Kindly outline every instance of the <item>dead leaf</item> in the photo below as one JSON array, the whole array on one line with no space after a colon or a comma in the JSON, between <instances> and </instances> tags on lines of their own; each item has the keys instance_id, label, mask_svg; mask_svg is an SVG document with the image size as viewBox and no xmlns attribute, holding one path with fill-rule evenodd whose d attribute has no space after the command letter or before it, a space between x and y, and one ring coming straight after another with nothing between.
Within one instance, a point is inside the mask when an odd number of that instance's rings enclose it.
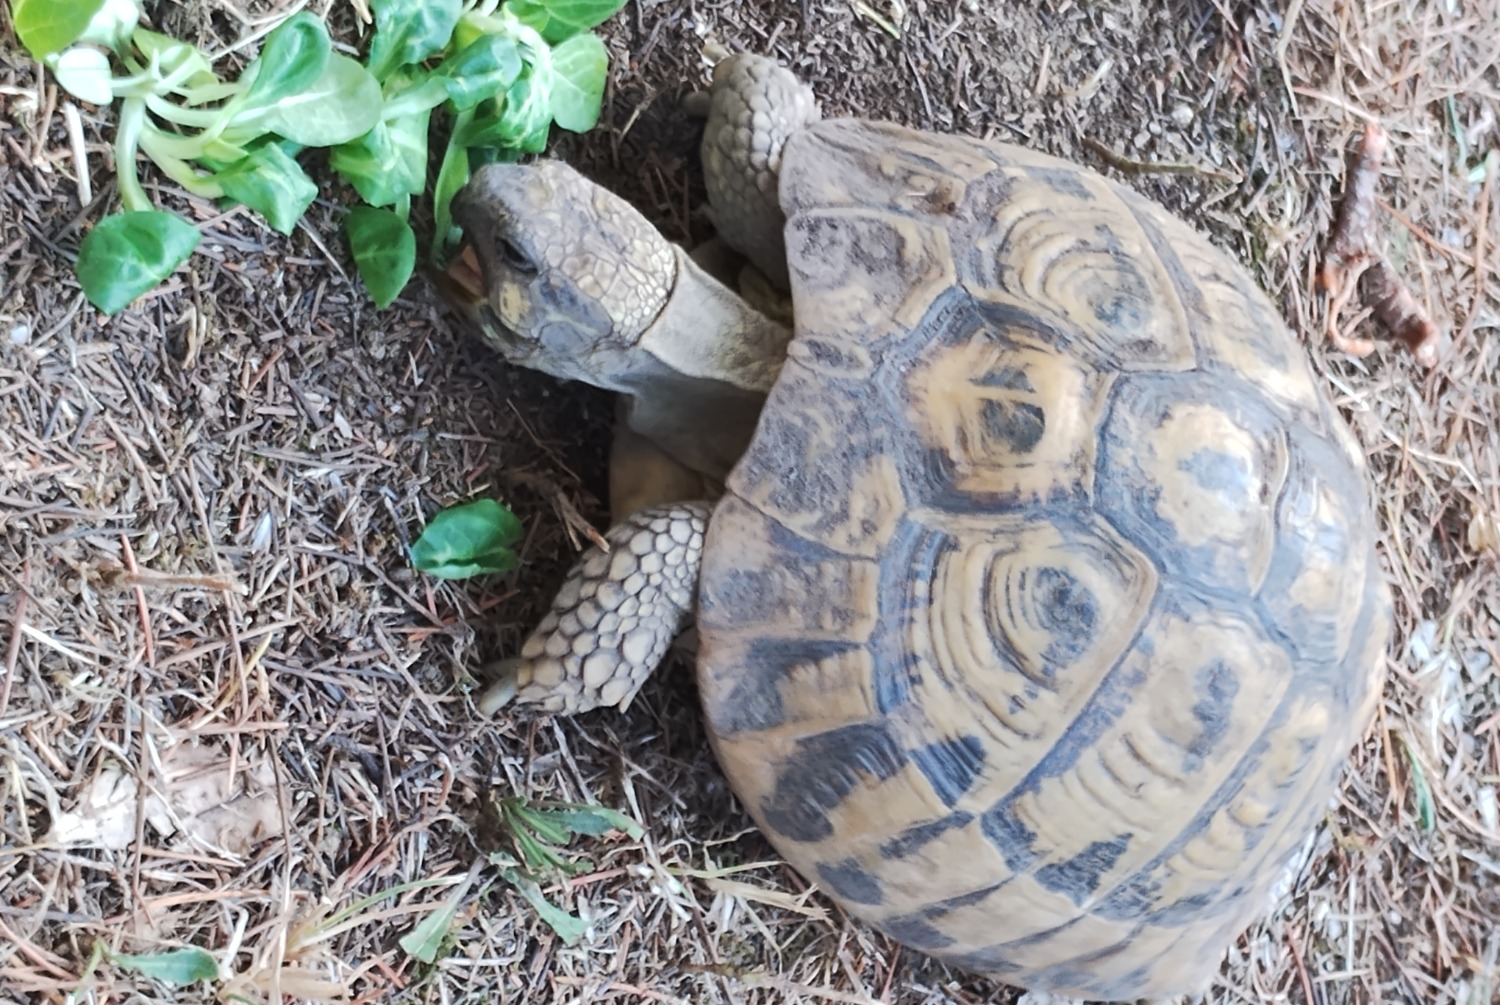
<instances>
[{"instance_id":1,"label":"dead leaf","mask_svg":"<svg viewBox=\"0 0 1500 1005\"><path fill-rule=\"evenodd\" d=\"M116 763L108 763L81 795L73 811L59 815L48 838L59 845L98 847L120 851L136 839L137 812L144 812L148 830L176 846L189 845L201 850L241 856L279 827L280 815L271 766L266 760L252 765L242 761L232 775L228 756L213 748L180 743L161 754L161 777L151 779L142 805L136 778Z\"/></svg>"}]
</instances>

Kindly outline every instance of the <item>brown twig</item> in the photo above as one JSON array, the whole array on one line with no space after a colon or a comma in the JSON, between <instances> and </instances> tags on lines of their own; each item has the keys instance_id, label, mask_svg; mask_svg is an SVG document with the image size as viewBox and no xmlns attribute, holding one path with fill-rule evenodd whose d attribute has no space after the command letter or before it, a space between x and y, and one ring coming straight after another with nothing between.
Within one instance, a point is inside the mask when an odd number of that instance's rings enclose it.
<instances>
[{"instance_id":1,"label":"brown twig","mask_svg":"<svg viewBox=\"0 0 1500 1005\"><path fill-rule=\"evenodd\" d=\"M1363 357L1374 350L1374 341L1347 335L1339 328L1339 315L1356 293L1383 326L1408 346L1422 365L1431 367L1436 361L1438 329L1415 300L1394 268L1375 248L1375 192L1388 139L1383 129L1375 122L1367 122L1345 189L1345 194L1332 229L1319 275L1319 286L1329 294L1327 337L1340 351Z\"/></svg>"}]
</instances>

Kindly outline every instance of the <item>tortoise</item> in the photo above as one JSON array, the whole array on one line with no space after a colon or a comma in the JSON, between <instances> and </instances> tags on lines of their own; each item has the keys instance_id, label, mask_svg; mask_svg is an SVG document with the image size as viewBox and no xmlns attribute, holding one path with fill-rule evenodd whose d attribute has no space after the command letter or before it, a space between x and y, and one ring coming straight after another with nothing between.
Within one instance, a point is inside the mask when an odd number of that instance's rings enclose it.
<instances>
[{"instance_id":1,"label":"tortoise","mask_svg":"<svg viewBox=\"0 0 1500 1005\"><path fill-rule=\"evenodd\" d=\"M667 241L633 206L555 159L483 167L454 203L480 271L483 328L510 362L618 392L622 407L611 462L612 529L571 570L544 619L478 704L485 715L516 702L548 715L627 705L682 631L696 626L696 680L713 750L738 799L784 859L854 916L906 946L956 967L1033 990L1110 1001L1193 993L1209 985L1230 943L1271 907L1271 891L1326 810L1345 760L1374 715L1392 617L1364 457L1276 309L1239 264L1161 206L1087 168L1018 146L864 119L824 119L808 87L771 58L737 54L714 68L701 156L719 247L691 253ZM740 296L741 275L786 292L787 303Z\"/></svg>"}]
</instances>

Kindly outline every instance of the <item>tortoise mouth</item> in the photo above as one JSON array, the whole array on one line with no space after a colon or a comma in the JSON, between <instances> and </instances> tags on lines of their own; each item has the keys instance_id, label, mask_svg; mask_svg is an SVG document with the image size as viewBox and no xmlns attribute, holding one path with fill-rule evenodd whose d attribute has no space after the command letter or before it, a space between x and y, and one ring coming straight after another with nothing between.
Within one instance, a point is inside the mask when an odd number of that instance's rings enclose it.
<instances>
[{"instance_id":1,"label":"tortoise mouth","mask_svg":"<svg viewBox=\"0 0 1500 1005\"><path fill-rule=\"evenodd\" d=\"M452 294L469 303L478 304L486 299L486 285L482 266L472 243L465 242L444 270L444 276Z\"/></svg>"}]
</instances>

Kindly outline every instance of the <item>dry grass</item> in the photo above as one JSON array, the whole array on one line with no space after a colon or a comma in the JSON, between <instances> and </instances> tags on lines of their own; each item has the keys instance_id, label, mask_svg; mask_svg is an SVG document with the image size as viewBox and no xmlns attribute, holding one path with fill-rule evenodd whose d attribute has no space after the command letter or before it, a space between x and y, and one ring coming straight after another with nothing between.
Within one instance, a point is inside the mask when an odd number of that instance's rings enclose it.
<instances>
[{"instance_id":1,"label":"dry grass","mask_svg":"<svg viewBox=\"0 0 1500 1005\"><path fill-rule=\"evenodd\" d=\"M334 213L321 206L290 240L269 233L246 214L166 197L203 225L206 251L167 288L117 319L101 322L81 300L69 268L84 222L113 198L105 121L83 108L94 204L82 206L66 129L67 102L11 47L0 54L0 793L0 998L34 1001L201 1001L210 992L166 990L90 953L199 945L222 959L229 989L261 1001L287 996L550 1002L970 1002L1010 1000L1006 990L943 970L852 924L775 859L732 800L708 754L685 669L662 672L628 713L549 723L481 721L465 699L470 667L516 644L578 545L567 512L601 521L607 400L504 368L464 338L419 285L392 310L375 313L348 281ZM1500 284L1489 261L1500 242L1500 183L1464 177L1500 140L1500 7L1493 1L1292 4L1286 18L1249 5L1127 2L1002 5L912 0L899 44L870 16L833 0L790 3L637 3L609 29L617 66L604 128L561 149L632 197L673 237L701 236L690 129L674 111L704 41L779 53L814 81L830 110L885 115L926 126L1008 136L1120 171L1251 263L1303 333L1326 325L1312 282L1352 138L1375 115L1392 137L1381 195L1388 251L1447 334L1437 367L1425 372L1394 348L1357 362L1336 356L1312 333L1307 348L1353 422L1376 470L1400 621L1385 704L1287 904L1234 950L1211 1000L1478 1005L1500 997L1500 652L1500 436ZM546 893L593 924L585 944L568 949L506 885L461 910L447 956L421 966L395 944L495 842L482 806L509 792L614 805L647 823L644 839L590 842L595 869ZM436 507L484 490L501 493L531 527L522 571L508 579L449 587L411 576L402 549ZM173 778L207 750L247 792L239 827L196 827ZM98 781L121 768L141 784L113 802L108 834L71 847L58 842ZM194 38L234 38L244 20L228 0L164 7L166 28ZM148 815L151 791L178 799L179 821ZM390 890L348 919L338 912Z\"/></svg>"}]
</instances>

